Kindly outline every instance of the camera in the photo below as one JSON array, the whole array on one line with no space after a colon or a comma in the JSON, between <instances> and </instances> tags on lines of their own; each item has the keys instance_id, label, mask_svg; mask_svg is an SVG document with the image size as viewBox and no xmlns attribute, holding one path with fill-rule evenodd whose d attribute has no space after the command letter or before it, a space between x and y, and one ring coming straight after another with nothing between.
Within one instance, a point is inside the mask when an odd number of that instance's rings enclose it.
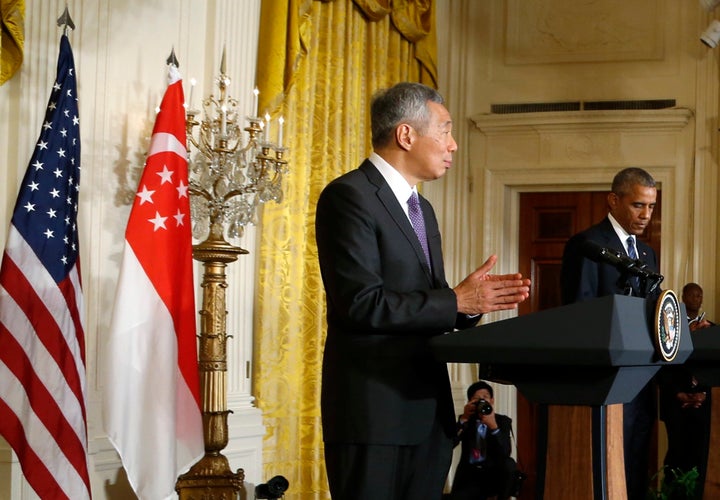
<instances>
[{"instance_id":1,"label":"camera","mask_svg":"<svg viewBox=\"0 0 720 500\"><path fill-rule=\"evenodd\" d=\"M283 497L285 492L289 486L289 481L284 476L278 475L268 480L267 483L257 485L255 489L255 498L260 499L279 499Z\"/></svg>"},{"instance_id":2,"label":"camera","mask_svg":"<svg viewBox=\"0 0 720 500\"><path fill-rule=\"evenodd\" d=\"M483 399L479 399L475 404L476 410L477 415L488 415L494 411L490 403Z\"/></svg>"}]
</instances>

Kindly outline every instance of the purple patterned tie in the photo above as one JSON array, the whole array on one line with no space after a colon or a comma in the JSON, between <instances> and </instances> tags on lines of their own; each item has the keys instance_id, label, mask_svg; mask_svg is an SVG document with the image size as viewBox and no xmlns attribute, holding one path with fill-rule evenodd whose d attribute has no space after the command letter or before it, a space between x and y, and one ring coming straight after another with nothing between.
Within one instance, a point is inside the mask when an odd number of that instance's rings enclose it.
<instances>
[{"instance_id":1,"label":"purple patterned tie","mask_svg":"<svg viewBox=\"0 0 720 500\"><path fill-rule=\"evenodd\" d=\"M413 191L413 192L408 200L408 209L410 221L422 247L427 260L428 265L430 266L430 258L425 227L424 221L417 193Z\"/></svg>"}]
</instances>

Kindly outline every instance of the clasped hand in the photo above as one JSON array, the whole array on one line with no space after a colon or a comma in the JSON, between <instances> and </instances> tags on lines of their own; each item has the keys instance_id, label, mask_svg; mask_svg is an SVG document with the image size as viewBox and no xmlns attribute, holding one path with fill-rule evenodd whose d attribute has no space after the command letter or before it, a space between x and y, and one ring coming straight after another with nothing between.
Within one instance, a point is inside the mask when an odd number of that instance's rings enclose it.
<instances>
[{"instance_id":1,"label":"clasped hand","mask_svg":"<svg viewBox=\"0 0 720 500\"><path fill-rule=\"evenodd\" d=\"M690 331L694 331L712 326L712 324L707 320L703 319L703 320L690 323L689 328L690 326Z\"/></svg>"},{"instance_id":2,"label":"clasped hand","mask_svg":"<svg viewBox=\"0 0 720 500\"><path fill-rule=\"evenodd\" d=\"M681 392L677 394L677 398L681 404L681 408L698 408L702 405L706 398L706 394L704 392L690 393Z\"/></svg>"},{"instance_id":3,"label":"clasped hand","mask_svg":"<svg viewBox=\"0 0 720 500\"><path fill-rule=\"evenodd\" d=\"M491 255L483 264L467 277L453 289L457 297L458 312L470 315L474 315L503 310L514 309L520 303L529 297L530 280L522 278L520 273L500 275L492 275L488 272L493 268L497 260L497 255Z\"/></svg>"}]
</instances>

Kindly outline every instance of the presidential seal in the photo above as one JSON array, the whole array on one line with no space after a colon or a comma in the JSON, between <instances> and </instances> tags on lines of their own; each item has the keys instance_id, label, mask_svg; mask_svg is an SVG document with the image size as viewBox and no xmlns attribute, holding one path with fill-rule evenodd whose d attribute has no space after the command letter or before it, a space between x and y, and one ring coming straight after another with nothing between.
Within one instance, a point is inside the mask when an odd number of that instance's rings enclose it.
<instances>
[{"instance_id":1,"label":"presidential seal","mask_svg":"<svg viewBox=\"0 0 720 500\"><path fill-rule=\"evenodd\" d=\"M680 341L682 324L679 303L676 294L671 290L665 290L657 301L655 319L655 346L658 352L665 361L669 362L673 360L678 353Z\"/></svg>"}]
</instances>

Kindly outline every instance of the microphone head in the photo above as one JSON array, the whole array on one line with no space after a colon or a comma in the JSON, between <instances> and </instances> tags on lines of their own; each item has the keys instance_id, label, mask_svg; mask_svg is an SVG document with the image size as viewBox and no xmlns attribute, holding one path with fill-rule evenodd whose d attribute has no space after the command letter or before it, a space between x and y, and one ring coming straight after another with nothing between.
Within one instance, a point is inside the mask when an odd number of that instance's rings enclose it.
<instances>
[{"instance_id":1,"label":"microphone head","mask_svg":"<svg viewBox=\"0 0 720 500\"><path fill-rule=\"evenodd\" d=\"M622 272L633 272L637 270L640 262L632 259L614 249L603 247L593 241L587 240L583 240L580 245L581 251L583 256L598 263L602 263L610 265Z\"/></svg>"},{"instance_id":2,"label":"microphone head","mask_svg":"<svg viewBox=\"0 0 720 500\"><path fill-rule=\"evenodd\" d=\"M590 240L583 240L580 245L580 250L582 255L596 262L605 262L617 260L619 258L616 252L610 249L603 247L596 243Z\"/></svg>"},{"instance_id":3,"label":"microphone head","mask_svg":"<svg viewBox=\"0 0 720 500\"><path fill-rule=\"evenodd\" d=\"M645 264L639 260L632 259L611 248L605 248L594 242L589 240L583 240L580 244L580 251L583 256L596 262L612 265L622 273L638 276L650 281L649 293L656 289L665 277L653 271Z\"/></svg>"}]
</instances>

